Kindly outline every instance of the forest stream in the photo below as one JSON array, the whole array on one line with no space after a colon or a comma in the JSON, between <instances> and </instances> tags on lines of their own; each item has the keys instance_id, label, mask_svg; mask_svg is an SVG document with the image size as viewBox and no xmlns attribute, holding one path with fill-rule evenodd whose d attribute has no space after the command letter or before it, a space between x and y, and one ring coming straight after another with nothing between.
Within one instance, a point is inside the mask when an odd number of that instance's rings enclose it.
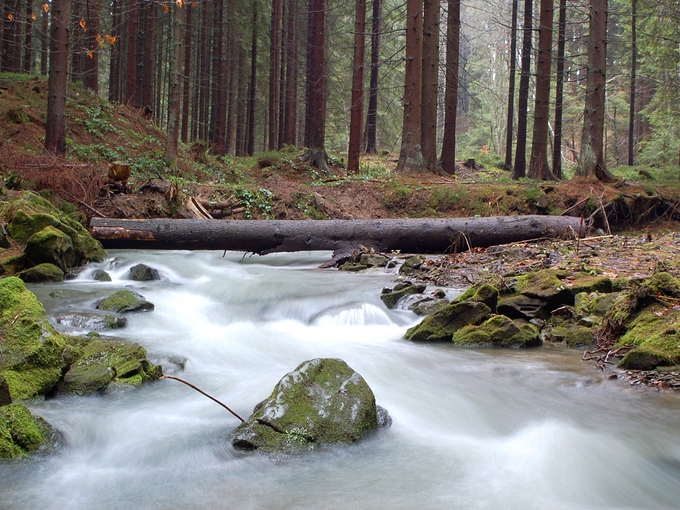
<instances>
[{"instance_id":1,"label":"forest stream","mask_svg":"<svg viewBox=\"0 0 680 510\"><path fill-rule=\"evenodd\" d=\"M581 361L581 351L550 345L528 350L461 349L449 344L414 344L403 339L403 333L420 319L410 311L386 309L380 300L381 288L391 285L396 273L377 269L360 274L317 269L331 254L318 252L245 257L240 253L169 251L111 251L107 262L90 265L75 281L30 286L53 318L61 312L91 310L96 299L129 286L156 305L153 312L129 315L127 327L114 335L144 345L152 362L163 365L165 373L189 380L247 418L256 404L268 396L279 379L305 360L320 357L341 358L364 377L394 424L348 447L328 448L282 460L233 450L226 436L240 422L218 405L174 380L160 380L135 389L85 397L67 396L28 404L32 412L45 418L64 434L64 446L55 454L0 465L0 509L218 509L340 509L349 508L398 509L665 509L678 508L680 493L680 393L640 390L620 380L606 380L592 364ZM130 266L142 262L161 271L162 281L135 282L125 279ZM96 282L89 275L98 267L110 273L113 282Z\"/></svg>"}]
</instances>

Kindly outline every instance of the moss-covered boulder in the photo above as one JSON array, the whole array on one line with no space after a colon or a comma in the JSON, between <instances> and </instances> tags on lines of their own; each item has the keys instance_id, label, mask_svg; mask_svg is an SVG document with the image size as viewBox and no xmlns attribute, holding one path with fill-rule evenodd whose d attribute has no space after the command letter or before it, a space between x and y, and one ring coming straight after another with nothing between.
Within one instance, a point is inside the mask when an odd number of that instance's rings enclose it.
<instances>
[{"instance_id":1,"label":"moss-covered boulder","mask_svg":"<svg viewBox=\"0 0 680 510\"><path fill-rule=\"evenodd\" d=\"M64 280L65 272L59 267L50 263L42 263L27 269L19 273L17 276L27 283L50 282L60 282Z\"/></svg>"},{"instance_id":2,"label":"moss-covered boulder","mask_svg":"<svg viewBox=\"0 0 680 510\"><path fill-rule=\"evenodd\" d=\"M583 292L577 294L575 297L575 311L580 316L587 316L604 317L613 305L616 300L619 296L619 293L615 292L610 293L592 292Z\"/></svg>"},{"instance_id":3,"label":"moss-covered boulder","mask_svg":"<svg viewBox=\"0 0 680 510\"><path fill-rule=\"evenodd\" d=\"M158 379L162 374L161 368L152 364L148 361L146 351L139 344L116 341L105 340L93 335L76 340L72 345L73 355L77 359L70 367L64 378L60 393L84 395L105 390L112 384L122 384L140 386L144 380Z\"/></svg>"},{"instance_id":4,"label":"moss-covered boulder","mask_svg":"<svg viewBox=\"0 0 680 510\"><path fill-rule=\"evenodd\" d=\"M562 342L571 347L577 348L590 346L593 342L593 338L595 331L592 327L582 325L567 321L559 325L550 328L546 335L547 339L554 342Z\"/></svg>"},{"instance_id":5,"label":"moss-covered boulder","mask_svg":"<svg viewBox=\"0 0 680 510\"><path fill-rule=\"evenodd\" d=\"M110 275L105 271L101 269L97 269L92 272L91 277L94 280L102 282L107 282L112 281L112 279Z\"/></svg>"},{"instance_id":6,"label":"moss-covered boulder","mask_svg":"<svg viewBox=\"0 0 680 510\"><path fill-rule=\"evenodd\" d=\"M117 313L139 312L146 311L151 311L155 308L153 304L147 301L143 296L136 292L127 290L121 290L104 299L97 304L97 308L101 310L111 311Z\"/></svg>"},{"instance_id":7,"label":"moss-covered boulder","mask_svg":"<svg viewBox=\"0 0 680 510\"><path fill-rule=\"evenodd\" d=\"M8 384L6 380L2 374L0 374L0 407L8 405L12 403L12 400Z\"/></svg>"},{"instance_id":8,"label":"moss-covered boulder","mask_svg":"<svg viewBox=\"0 0 680 510\"><path fill-rule=\"evenodd\" d=\"M551 307L547 300L516 293L504 296L499 301L497 307L497 312L514 319L519 319L530 320L535 318L546 319L549 317L549 310Z\"/></svg>"},{"instance_id":9,"label":"moss-covered boulder","mask_svg":"<svg viewBox=\"0 0 680 510\"><path fill-rule=\"evenodd\" d=\"M161 279L159 271L156 269L148 266L144 264L138 264L130 268L129 273L129 278L134 281L152 281Z\"/></svg>"},{"instance_id":10,"label":"moss-covered boulder","mask_svg":"<svg viewBox=\"0 0 680 510\"><path fill-rule=\"evenodd\" d=\"M386 267L390 259L386 256L378 253L362 253L359 260L359 264L364 265L368 267Z\"/></svg>"},{"instance_id":11,"label":"moss-covered boulder","mask_svg":"<svg viewBox=\"0 0 680 510\"><path fill-rule=\"evenodd\" d=\"M479 324L492 313L491 309L482 302L467 300L469 301L454 302L444 307L437 312L427 317L419 324L407 330L405 338L412 341L451 341L453 334L459 329L471 324Z\"/></svg>"},{"instance_id":12,"label":"moss-covered boulder","mask_svg":"<svg viewBox=\"0 0 680 510\"><path fill-rule=\"evenodd\" d=\"M486 346L501 347L533 347L538 346L542 343L538 329L533 325L519 323L503 315L495 315L479 325L470 324L454 332L452 337L453 343L457 345L482 347Z\"/></svg>"},{"instance_id":13,"label":"moss-covered boulder","mask_svg":"<svg viewBox=\"0 0 680 510\"><path fill-rule=\"evenodd\" d=\"M287 374L278 382L269 398L257 405L249 419L231 432L229 439L235 448L258 451L269 454L292 453L306 451L325 444L349 444L362 438L366 433L379 427L379 414L372 391L364 379L341 359L317 359L302 362L294 371ZM389 421L382 417L384 424Z\"/></svg>"},{"instance_id":14,"label":"moss-covered boulder","mask_svg":"<svg viewBox=\"0 0 680 510\"><path fill-rule=\"evenodd\" d=\"M416 315L425 316L431 315L439 311L450 303L447 299L443 298L436 299L428 298L428 299L420 301L413 306L412 310Z\"/></svg>"},{"instance_id":15,"label":"moss-covered boulder","mask_svg":"<svg viewBox=\"0 0 680 510\"><path fill-rule=\"evenodd\" d=\"M29 453L35 452L43 448L53 448L59 441L59 435L44 419L32 415L26 407L20 404L11 404L0 408L0 459L7 460L23 456Z\"/></svg>"},{"instance_id":16,"label":"moss-covered boulder","mask_svg":"<svg viewBox=\"0 0 680 510\"><path fill-rule=\"evenodd\" d=\"M572 294L567 285L561 280L569 274L565 271L561 271L549 269L539 271L522 275L516 278L512 285L513 290L526 296L543 300L552 303L568 303Z\"/></svg>"},{"instance_id":17,"label":"moss-covered boulder","mask_svg":"<svg viewBox=\"0 0 680 510\"><path fill-rule=\"evenodd\" d=\"M0 371L8 382L13 400L29 399L47 393L54 387L61 377L65 363L62 357L66 341L47 320L44 309L33 293L26 289L23 281L15 276L0 280L0 329L3 333L0 337Z\"/></svg>"},{"instance_id":18,"label":"moss-covered boulder","mask_svg":"<svg viewBox=\"0 0 680 510\"><path fill-rule=\"evenodd\" d=\"M426 284L415 284L407 281L398 284L393 288L384 288L380 297L383 302L388 309L394 309L399 301L406 296L414 294L422 294L426 288Z\"/></svg>"},{"instance_id":19,"label":"moss-covered boulder","mask_svg":"<svg viewBox=\"0 0 680 510\"><path fill-rule=\"evenodd\" d=\"M28 240L24 251L27 261L34 265L45 263L53 264L65 271L72 267L76 266L78 262L78 257L73 247L72 241L70 237L59 230L52 226L48 226L32 235Z\"/></svg>"}]
</instances>

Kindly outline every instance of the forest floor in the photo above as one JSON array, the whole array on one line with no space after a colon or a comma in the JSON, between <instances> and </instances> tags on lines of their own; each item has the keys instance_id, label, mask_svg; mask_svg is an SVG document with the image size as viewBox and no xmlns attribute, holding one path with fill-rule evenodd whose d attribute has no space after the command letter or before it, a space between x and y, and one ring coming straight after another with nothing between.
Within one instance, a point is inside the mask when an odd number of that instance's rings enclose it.
<instances>
[{"instance_id":1,"label":"forest floor","mask_svg":"<svg viewBox=\"0 0 680 510\"><path fill-rule=\"evenodd\" d=\"M579 179L551 182L512 180L497 158L484 153L465 155L476 158L475 166L459 164L455 175L401 174L395 171L398 155L387 153L362 157L360 172L349 175L340 158L329 157L330 174L323 174L305 161L305 150L289 148L248 158L216 157L201 143L181 144L178 164L170 169L163 161L164 133L139 110L122 105L110 104L84 91L77 83L72 85L68 103L68 155L60 159L43 151L47 82L40 78L0 74L0 174L9 193L31 188L78 206L84 224L93 216L117 218L196 217L207 214L217 218L240 219L360 219L424 217L458 217L533 214L566 214L592 221L591 237L579 241L538 240L511 245L500 254L480 248L430 259L421 279L438 286L467 287L489 274L526 273L543 267L557 256L565 267L611 277L642 278L663 269L680 278L680 169L676 167L621 167L611 169L620 179L611 184ZM117 160L131 167L131 174L125 183L111 179L109 168Z\"/></svg>"}]
</instances>

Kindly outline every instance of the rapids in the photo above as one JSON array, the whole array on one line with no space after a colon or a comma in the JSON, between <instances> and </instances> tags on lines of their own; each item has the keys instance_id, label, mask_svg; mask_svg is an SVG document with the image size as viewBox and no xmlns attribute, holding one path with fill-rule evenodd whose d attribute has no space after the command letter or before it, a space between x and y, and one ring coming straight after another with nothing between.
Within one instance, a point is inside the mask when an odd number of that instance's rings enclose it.
<instances>
[{"instance_id":1,"label":"rapids","mask_svg":"<svg viewBox=\"0 0 680 510\"><path fill-rule=\"evenodd\" d=\"M123 287L134 288L157 306L154 312L129 316L128 328L114 334L144 345L151 359L162 364L166 373L188 379L246 417L284 374L311 357L339 357L362 375L393 419L393 426L349 447L331 448L280 461L234 451L224 438L239 422L221 407L176 381L162 380L135 390L88 397L67 397L31 402L29 407L64 433L65 446L55 455L0 464L0 509L290 509L487 509L671 509L680 507L680 394L634 389L620 381L606 379L591 365L580 360L580 352L552 346L531 350L459 349L447 344L416 345L402 339L403 332L419 319L411 312L386 310L379 298L381 288L390 285L395 274L381 271L357 274L315 269L329 253L284 254L245 258L238 253L194 252L113 251L107 263L95 264L71 282L30 286L51 314L91 309L95 300ZM159 282L131 282L124 278L130 266L141 261L158 269L165 278ZM114 281L100 284L88 276L96 267L108 270Z\"/></svg>"}]
</instances>

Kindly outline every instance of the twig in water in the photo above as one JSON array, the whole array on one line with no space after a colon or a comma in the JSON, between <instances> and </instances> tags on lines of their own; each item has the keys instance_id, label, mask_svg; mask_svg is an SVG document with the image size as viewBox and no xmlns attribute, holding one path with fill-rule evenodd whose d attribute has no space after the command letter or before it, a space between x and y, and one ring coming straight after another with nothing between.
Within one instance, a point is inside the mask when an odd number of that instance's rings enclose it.
<instances>
[{"instance_id":1,"label":"twig in water","mask_svg":"<svg viewBox=\"0 0 680 510\"><path fill-rule=\"evenodd\" d=\"M177 377L166 375L159 377L159 379L173 379L183 383L188 386L192 388L217 403L229 411L233 415L243 422L245 422L245 420L235 412L226 405L217 399L187 381Z\"/></svg>"}]
</instances>

